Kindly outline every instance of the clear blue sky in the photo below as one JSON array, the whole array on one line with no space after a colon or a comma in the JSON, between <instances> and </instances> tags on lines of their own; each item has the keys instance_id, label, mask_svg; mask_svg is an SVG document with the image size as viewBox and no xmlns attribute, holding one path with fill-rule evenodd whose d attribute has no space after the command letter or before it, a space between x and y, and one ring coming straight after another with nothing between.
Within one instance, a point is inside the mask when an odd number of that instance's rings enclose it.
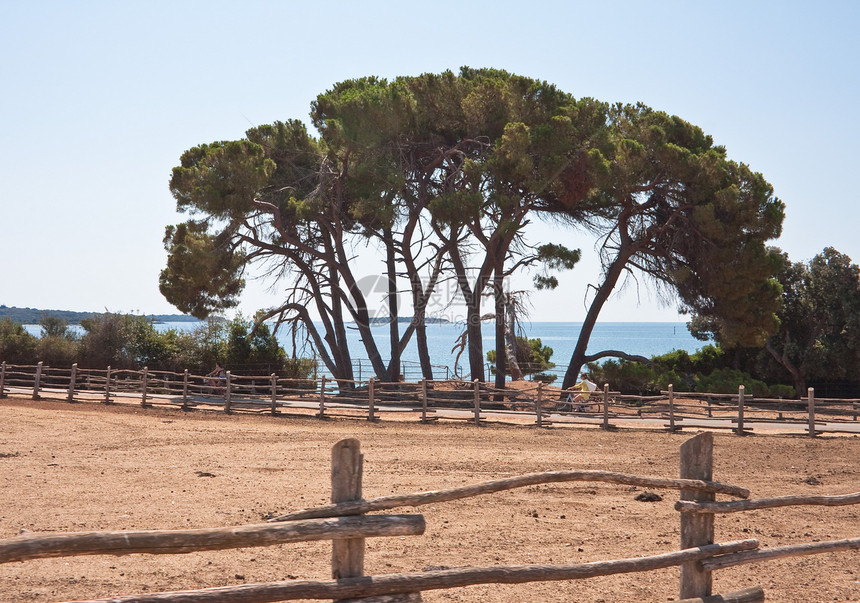
<instances>
[{"instance_id":1,"label":"clear blue sky","mask_svg":"<svg viewBox=\"0 0 860 603\"><path fill-rule=\"evenodd\" d=\"M166 185L182 151L201 143L242 137L247 127L289 118L307 119L310 101L340 80L369 75L388 77L471 67L495 67L551 82L578 97L589 96L605 101L642 102L700 125L736 159L763 173L788 207L783 236L777 242L795 261L806 260L830 245L860 261L858 192L850 178L860 162L860 42L860 2L620 2L267 2L29 2L0 1L0 304L58 309L158 313L176 311L158 294L157 279L166 257L161 242L165 225L181 221ZM585 284L597 278L597 267L590 253L595 242L582 234L537 232L588 252L582 266L566 276L559 291L532 295L533 320L582 320ZM676 320L674 308L659 305L648 288L630 283L605 311L601 320ZM277 300L252 283L242 309L247 313Z\"/></svg>"}]
</instances>

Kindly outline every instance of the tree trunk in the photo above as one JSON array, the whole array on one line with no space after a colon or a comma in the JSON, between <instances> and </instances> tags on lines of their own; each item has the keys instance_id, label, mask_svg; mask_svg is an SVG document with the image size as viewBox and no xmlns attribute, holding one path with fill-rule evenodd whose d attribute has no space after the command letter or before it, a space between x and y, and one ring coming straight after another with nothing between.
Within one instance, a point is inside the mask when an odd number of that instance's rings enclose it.
<instances>
[{"instance_id":1,"label":"tree trunk","mask_svg":"<svg viewBox=\"0 0 860 603\"><path fill-rule=\"evenodd\" d=\"M400 362L401 358L400 349L399 318L397 292L395 252L392 233L390 228L386 228L383 236L386 247L386 262L388 281L388 299L390 354L390 360L387 373L387 381L397 383L400 379Z\"/></svg>"},{"instance_id":2,"label":"tree trunk","mask_svg":"<svg viewBox=\"0 0 860 603\"><path fill-rule=\"evenodd\" d=\"M518 363L516 355L517 349L515 319L515 312L510 293L505 296L505 317L506 321L505 330L505 353L509 371L512 381L517 381L522 380L524 375Z\"/></svg>"},{"instance_id":3,"label":"tree trunk","mask_svg":"<svg viewBox=\"0 0 860 603\"><path fill-rule=\"evenodd\" d=\"M505 295L503 289L504 284L503 279L503 262L497 258L494 274L495 325L496 372L495 379L495 385L496 389L504 389L506 384L507 363L505 330L506 331ZM500 393L497 397L498 402L502 397Z\"/></svg>"},{"instance_id":4,"label":"tree trunk","mask_svg":"<svg viewBox=\"0 0 860 603\"><path fill-rule=\"evenodd\" d=\"M803 398L807 392L805 376L802 371L791 362L785 352L781 354L774 348L770 337L765 342L765 347L775 360L789 372L794 382L795 391L798 398ZM788 339L788 334L785 338Z\"/></svg>"},{"instance_id":5,"label":"tree trunk","mask_svg":"<svg viewBox=\"0 0 860 603\"><path fill-rule=\"evenodd\" d=\"M332 371L333 376L337 379L341 379L349 381L353 381L353 372L351 356L349 349L344 321L342 304L340 299L333 297L331 302L332 326L332 331L325 336L338 371ZM332 286L335 290L339 285L340 279L336 268L330 266L329 270Z\"/></svg>"},{"instance_id":6,"label":"tree trunk","mask_svg":"<svg viewBox=\"0 0 860 603\"><path fill-rule=\"evenodd\" d=\"M574 385L577 381L581 368L584 363L588 344L598 317L602 308L615 286L623 271L627 261L632 254L628 253L619 253L607 271L604 281L599 288L596 295L589 308L587 315L580 332L578 339L562 384L562 389L566 389Z\"/></svg>"},{"instance_id":7,"label":"tree trunk","mask_svg":"<svg viewBox=\"0 0 860 603\"><path fill-rule=\"evenodd\" d=\"M416 327L416 340L420 364L423 378L433 381L433 371L431 363L426 329L425 316L421 316L421 322Z\"/></svg>"},{"instance_id":8,"label":"tree trunk","mask_svg":"<svg viewBox=\"0 0 860 603\"><path fill-rule=\"evenodd\" d=\"M477 379L481 382L485 382L483 347L480 308L480 297L474 294L467 306L467 326L468 354L470 369L470 377L473 381Z\"/></svg>"}]
</instances>

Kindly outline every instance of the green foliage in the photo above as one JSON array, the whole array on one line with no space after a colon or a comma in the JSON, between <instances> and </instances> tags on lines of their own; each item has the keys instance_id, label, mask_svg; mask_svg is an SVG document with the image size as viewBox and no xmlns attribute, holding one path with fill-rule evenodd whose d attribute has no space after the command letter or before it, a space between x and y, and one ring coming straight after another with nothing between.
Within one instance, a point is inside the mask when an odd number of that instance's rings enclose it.
<instances>
[{"instance_id":1,"label":"green foliage","mask_svg":"<svg viewBox=\"0 0 860 603\"><path fill-rule=\"evenodd\" d=\"M36 364L38 342L37 338L27 333L21 324L13 321L9 318L1 318L0 323L0 362L4 361L11 364Z\"/></svg>"},{"instance_id":2,"label":"green foliage","mask_svg":"<svg viewBox=\"0 0 860 603\"><path fill-rule=\"evenodd\" d=\"M550 361L553 351L551 347L543 345L540 338L527 338L517 336L516 341L516 358L522 372L527 375L534 375L533 379L543 381L548 383L553 381L556 376L548 375L537 375L545 371L554 368L555 364ZM487 360L495 365L497 357L497 350L491 350L486 353ZM494 374L496 367L491 367ZM510 374L508 370L505 374Z\"/></svg>"},{"instance_id":3,"label":"green foliage","mask_svg":"<svg viewBox=\"0 0 860 603\"><path fill-rule=\"evenodd\" d=\"M782 305L779 313L780 329L767 343L768 354L760 354L760 361L765 373L794 381L798 396L804 395L806 381L812 379L824 380L854 378L860 373L860 268L847 256L829 246L807 263L791 263L786 255L782 255L782 269L778 275L782 288Z\"/></svg>"},{"instance_id":4,"label":"green foliage","mask_svg":"<svg viewBox=\"0 0 860 603\"><path fill-rule=\"evenodd\" d=\"M226 325L227 336L225 360L228 366L238 367L236 366L244 365L250 369L255 365L265 365L281 371L284 366L286 359L285 351L280 347L266 324L260 324L254 330L252 323L239 316Z\"/></svg>"},{"instance_id":5,"label":"green foliage","mask_svg":"<svg viewBox=\"0 0 860 603\"><path fill-rule=\"evenodd\" d=\"M534 283L537 290L555 289L559 285L557 277L546 274L550 270L570 270L574 268L575 264L579 262L581 255L580 250L571 250L562 245L558 244L548 243L538 247L537 259L541 264L544 273L534 275Z\"/></svg>"},{"instance_id":6,"label":"green foliage","mask_svg":"<svg viewBox=\"0 0 860 603\"><path fill-rule=\"evenodd\" d=\"M275 169L275 163L267 157L261 146L247 140L205 144L185 152L181 157L181 165L173 169L170 188L176 199L178 210L193 209L223 219L243 215L252 205L257 191L265 185Z\"/></svg>"},{"instance_id":7,"label":"green foliage","mask_svg":"<svg viewBox=\"0 0 860 603\"><path fill-rule=\"evenodd\" d=\"M737 393L740 385L744 385L746 393L761 397L771 397L771 388L763 381L759 380L740 370L728 368L717 369L706 375L701 375L698 379L695 391L728 394Z\"/></svg>"},{"instance_id":8,"label":"green foliage","mask_svg":"<svg viewBox=\"0 0 860 603\"><path fill-rule=\"evenodd\" d=\"M67 321L58 316L44 314L40 319L39 323L42 330L42 337L57 337L72 340L76 339L74 332L70 330Z\"/></svg>"},{"instance_id":9,"label":"green foliage","mask_svg":"<svg viewBox=\"0 0 860 603\"><path fill-rule=\"evenodd\" d=\"M147 365L156 356L154 339L156 339L155 329L145 317L112 313L105 313L82 321L81 325L87 332L81 337L78 355L80 366L87 368L103 368L107 366L118 369L136 369Z\"/></svg>"},{"instance_id":10,"label":"green foliage","mask_svg":"<svg viewBox=\"0 0 860 603\"><path fill-rule=\"evenodd\" d=\"M211 319L191 331L172 329L160 331L144 316L104 313L85 319L82 323L86 333L78 339L60 322L49 320L43 324L43 337L37 338L27 333L23 326L8 319L0 319L0 360L13 364L36 364L39 360L50 366L70 366L76 362L83 368L139 369L146 366L153 370L181 371L187 368L195 373L206 374L218 361L238 374L277 373L284 377L306 379L315 369L313 361L305 358L287 358L266 324L261 324L254 330L251 322L239 317L229 322L219 319Z\"/></svg>"},{"instance_id":11,"label":"green foliage","mask_svg":"<svg viewBox=\"0 0 860 603\"><path fill-rule=\"evenodd\" d=\"M679 375L673 371L658 371L644 364L623 359L609 359L602 363L588 363L588 371L592 380L597 383L609 383L611 388L622 392L641 395L658 393L659 391L664 390L669 383L678 384L681 380Z\"/></svg>"},{"instance_id":12,"label":"green foliage","mask_svg":"<svg viewBox=\"0 0 860 603\"><path fill-rule=\"evenodd\" d=\"M211 235L206 232L207 226L203 223L189 221L180 225L167 227L164 242L168 255L167 267L160 273L159 288L164 297L181 310L201 319L216 311L233 307L238 304L238 297L244 287L244 280L240 277L245 254L230 247L225 237Z\"/></svg>"},{"instance_id":13,"label":"green foliage","mask_svg":"<svg viewBox=\"0 0 860 603\"><path fill-rule=\"evenodd\" d=\"M640 105L617 108L611 119L620 138L612 165L612 204L610 227L620 227L617 248L621 255L632 252L629 262L674 290L686 310L715 319L724 342L746 345L763 343L765 337L775 330L780 288L774 277L778 266L777 259L765 246L765 242L780 234L784 206L773 194L772 188L761 175L726 158L724 149L713 146L712 139L695 126L681 119ZM639 191L630 199L631 190ZM625 245L624 236L632 242Z\"/></svg>"}]
</instances>

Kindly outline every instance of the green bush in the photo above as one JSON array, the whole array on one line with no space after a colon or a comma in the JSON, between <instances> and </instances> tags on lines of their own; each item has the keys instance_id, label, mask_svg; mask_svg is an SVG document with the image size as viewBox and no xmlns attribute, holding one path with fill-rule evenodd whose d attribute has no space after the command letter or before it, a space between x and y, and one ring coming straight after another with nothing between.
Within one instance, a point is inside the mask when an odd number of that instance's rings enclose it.
<instances>
[{"instance_id":1,"label":"green bush","mask_svg":"<svg viewBox=\"0 0 860 603\"><path fill-rule=\"evenodd\" d=\"M771 390L765 382L755 379L748 374L736 369L723 368L714 370L710 374L699 376L696 391L701 392L722 393L726 394L737 393L740 385L745 385L745 393L750 393L755 396L768 397Z\"/></svg>"},{"instance_id":2,"label":"green bush","mask_svg":"<svg viewBox=\"0 0 860 603\"><path fill-rule=\"evenodd\" d=\"M535 375L533 379L543 381L547 383L552 382L551 375L542 375L539 380L536 375L556 366L549 360L554 352L551 347L543 345L540 338L534 338L516 337L516 359L519 366L524 375ZM490 371L495 374L495 365L497 357L497 350L489 350L486 355L489 362L493 364ZM505 374L511 374L508 368Z\"/></svg>"},{"instance_id":3,"label":"green bush","mask_svg":"<svg viewBox=\"0 0 860 603\"><path fill-rule=\"evenodd\" d=\"M86 318L80 322L86 333L79 339L62 319L49 316L42 318L42 338L31 336L21 325L6 318L0 320L0 360L13 364L36 364L39 360L50 366L65 367L78 363L81 368L141 369L145 366L153 370L180 372L186 368L194 374L207 374L217 362L239 374L265 374L276 373L287 378L305 379L313 373L315 366L313 360L301 358L288 359L267 325L263 323L254 331L252 322L239 317L229 322L219 319L211 319L190 332L176 329L158 330L145 316L105 313Z\"/></svg>"},{"instance_id":4,"label":"green bush","mask_svg":"<svg viewBox=\"0 0 860 603\"><path fill-rule=\"evenodd\" d=\"M14 322L8 318L2 318L0 322L0 362L6 362L10 364L37 364L38 339L27 332L21 324Z\"/></svg>"},{"instance_id":5,"label":"green bush","mask_svg":"<svg viewBox=\"0 0 860 603\"><path fill-rule=\"evenodd\" d=\"M601 364L595 363L588 363L588 371L592 381L600 385L608 382L611 389L626 393L640 395L659 391L659 387L656 383L657 379L655 371L644 364L625 360L616 360L610 359Z\"/></svg>"}]
</instances>

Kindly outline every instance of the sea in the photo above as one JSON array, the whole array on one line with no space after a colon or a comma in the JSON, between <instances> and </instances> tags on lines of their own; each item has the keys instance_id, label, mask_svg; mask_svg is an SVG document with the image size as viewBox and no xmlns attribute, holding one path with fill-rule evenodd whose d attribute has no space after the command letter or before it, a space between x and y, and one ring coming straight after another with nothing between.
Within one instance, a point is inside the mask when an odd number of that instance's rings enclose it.
<instances>
[{"instance_id":1,"label":"sea","mask_svg":"<svg viewBox=\"0 0 860 603\"><path fill-rule=\"evenodd\" d=\"M647 357L682 350L692 353L711 342L703 342L692 337L685 322L597 322L586 350L591 353L610 349ZM468 357L464 352L456 363L456 352L451 352L464 329L463 324L453 323L427 324L428 344L436 378L451 378L459 374L468 374ZM563 374L570 359L582 326L580 322L535 322L523 323L524 334L530 338L539 338L544 346L552 347L551 361L556 364L555 373ZM347 324L350 352L355 361L356 378L365 379L372 374L360 336L354 324ZM413 336L402 357L402 369L406 380L420 379L417 347ZM382 357L389 358L388 325L378 324L371 327ZM191 322L165 322L155 324L157 329L194 330L200 323ZM483 345L485 353L495 347L493 323L484 323ZM288 333L281 331L278 336L280 342L290 353L292 344ZM26 330L37 337L42 333L39 325L25 325ZM313 356L312 350L298 350L298 355ZM84 333L79 326L73 326L80 333ZM321 366L320 373L327 373Z\"/></svg>"}]
</instances>

